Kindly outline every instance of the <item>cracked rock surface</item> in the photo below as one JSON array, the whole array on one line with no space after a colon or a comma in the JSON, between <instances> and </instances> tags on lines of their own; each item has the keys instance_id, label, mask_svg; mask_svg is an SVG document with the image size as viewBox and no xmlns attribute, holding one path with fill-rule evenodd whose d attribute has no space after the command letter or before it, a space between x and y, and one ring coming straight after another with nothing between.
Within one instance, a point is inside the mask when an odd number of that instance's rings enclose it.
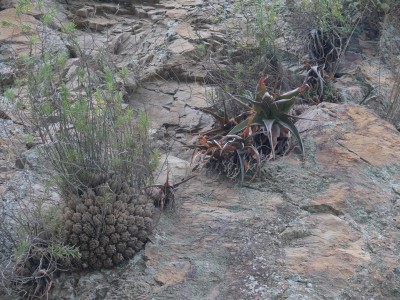
<instances>
[{"instance_id":1,"label":"cracked rock surface","mask_svg":"<svg viewBox=\"0 0 400 300\"><path fill-rule=\"evenodd\" d=\"M324 103L305 111L302 117L317 121L300 120L296 123L305 141L306 156L303 160L295 149L289 156L267 164L259 180L239 186L226 181L200 175L181 186L176 192L175 210L161 215L157 226L145 249L124 265L113 269L84 273L63 274L54 281L51 299L284 299L400 299L400 136L394 127L367 108L353 104L334 104ZM191 107L206 106L205 72L192 57L201 41L215 48L224 43L222 29L208 20L219 4L228 12L228 1L177 0L161 1L157 3L137 4L90 3L72 1L62 16L76 21L80 28L90 28L91 34L80 32L79 43L93 58L98 45L106 45L118 68L126 65L133 75L124 82L125 101L136 108L145 108L150 114L152 131L162 152L168 151L178 168L171 161L172 175L182 176L193 152L180 146L190 144L197 132L210 126L212 119ZM44 178L38 170L43 163L34 164L25 149L23 127L13 122L17 119L11 114L6 118L0 117L0 189L2 200L13 204L28 198L28 182L39 191L45 187ZM4 86L10 84L16 75L11 70L5 69L7 76L1 76ZM75 58L71 58L67 81L73 85ZM343 78L337 82L353 98L348 81ZM28 164L17 167L15 162L24 153ZM1 53L0 62L9 62L9 58ZM36 22L33 16L24 16L27 22ZM6 31L1 31L0 41L5 40ZM354 64L362 63L348 57ZM8 10L3 10L0 15L5 16Z\"/></svg>"},{"instance_id":2,"label":"cracked rock surface","mask_svg":"<svg viewBox=\"0 0 400 300\"><path fill-rule=\"evenodd\" d=\"M304 160L294 151L290 156L267 165L259 182L245 183L241 187L203 176L187 182L184 188L177 190L176 211L162 215L155 232L143 254L115 272L102 271L81 276L64 275L55 290L54 299L72 299L62 296L68 286L77 294L76 299L330 299L399 299L400 235L400 136L394 127L367 109L353 104L340 105L324 103L305 112L303 116L317 121L299 120L298 126L305 140L306 156ZM105 297L93 298L94 293L100 289L92 276L100 276Z\"/></svg>"}]
</instances>

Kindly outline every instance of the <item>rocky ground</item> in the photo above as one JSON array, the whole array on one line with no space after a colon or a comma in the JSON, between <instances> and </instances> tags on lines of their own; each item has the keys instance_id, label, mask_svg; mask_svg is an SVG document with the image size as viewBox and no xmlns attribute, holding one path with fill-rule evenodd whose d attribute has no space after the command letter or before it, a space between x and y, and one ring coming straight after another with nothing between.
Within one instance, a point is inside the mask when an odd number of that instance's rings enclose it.
<instances>
[{"instance_id":1,"label":"rocky ground","mask_svg":"<svg viewBox=\"0 0 400 300\"><path fill-rule=\"evenodd\" d=\"M290 155L267 164L259 180L239 185L203 174L182 185L177 192L174 210L160 215L158 224L146 248L126 265L115 269L79 274L63 274L54 282L51 299L400 299L400 136L395 127L377 116L383 110L385 98L377 94L379 73L381 94L388 91L392 83L391 72L380 63L376 53L379 41L369 41L361 34L346 54L333 85L345 104L323 103L308 109L302 116L316 121L300 120L297 125L305 141L306 156L303 160L295 148ZM147 108L152 120L152 131L160 149L169 154L170 167L175 179L189 175L192 151L181 146L191 143L197 132L211 125L213 119L190 107L206 105L207 87L204 83L206 72L198 60L200 43L215 47L226 39L224 24L214 22L222 10L226 16L233 10L230 2L198 0L163 0L154 4L119 4L68 1L68 4L48 2L57 6L59 23L51 29L51 45L55 50L70 47L58 32L62 23L72 18L80 28L79 42L87 53L93 56L105 45L118 67L127 66L132 74L123 86L128 104ZM0 193L10 209L18 209L18 201L27 201L48 191L43 165L37 154L39 147L26 142L27 131L15 111L0 97ZM10 84L18 77L13 64L13 54L26 51L28 42L22 32L1 29L0 34L0 88ZM13 2L0 1L0 19L15 23ZM34 12L17 21L37 25L39 12ZM72 53L67 77L73 82L76 71ZM51 197L56 202L58 196L54 188L50 188ZM10 247L2 244L3 250Z\"/></svg>"}]
</instances>

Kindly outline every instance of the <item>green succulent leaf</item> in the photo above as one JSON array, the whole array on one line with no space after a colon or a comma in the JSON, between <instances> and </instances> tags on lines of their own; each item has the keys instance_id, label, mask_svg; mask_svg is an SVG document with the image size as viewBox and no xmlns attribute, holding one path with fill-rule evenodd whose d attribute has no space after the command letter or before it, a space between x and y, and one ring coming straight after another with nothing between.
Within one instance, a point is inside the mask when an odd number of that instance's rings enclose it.
<instances>
[{"instance_id":1,"label":"green succulent leaf","mask_svg":"<svg viewBox=\"0 0 400 300\"><path fill-rule=\"evenodd\" d=\"M292 108L295 103L296 99L295 97L288 99L284 99L276 101L271 104L271 110L276 113L281 114L285 114L289 113L290 109Z\"/></svg>"},{"instance_id":2,"label":"green succulent leaf","mask_svg":"<svg viewBox=\"0 0 400 300\"><path fill-rule=\"evenodd\" d=\"M231 129L231 130L228 134L228 135L232 135L237 133L243 130L247 127L248 123L248 119L247 119L243 121Z\"/></svg>"},{"instance_id":3,"label":"green succulent leaf","mask_svg":"<svg viewBox=\"0 0 400 300\"><path fill-rule=\"evenodd\" d=\"M303 84L303 85L293 90L280 95L280 96L277 97L276 100L286 99L290 99L296 96L300 93L304 92L309 86L307 84Z\"/></svg>"},{"instance_id":4,"label":"green succulent leaf","mask_svg":"<svg viewBox=\"0 0 400 300\"><path fill-rule=\"evenodd\" d=\"M305 118L291 116L289 113L291 109L295 104L297 95L304 92L309 86L305 84L291 91L278 96L274 95L270 95L267 91L263 74L261 74L258 83L256 91L254 94L247 90L238 97L231 95L236 102L248 110L227 121L227 116L219 114L208 108L202 109L194 108L210 114L220 123L221 127L218 131L221 135L212 138L208 137L211 132L215 134L215 130L203 133L203 137L209 145L212 140L217 146L208 146L206 149L202 148L199 151L204 154L219 152L215 159L233 159L232 167L223 167L223 171L228 175L234 177L239 177L242 182L246 174L249 170L256 171L253 178L258 174L262 163L268 158L275 158L276 154L275 148L278 144L279 137L286 137L289 130L294 135L300 146L302 154L304 155L304 148L302 140L292 118L301 119ZM253 138L257 135L268 136L261 139L263 147L269 145L270 149L261 156L255 144L256 140ZM197 147L203 147L204 141Z\"/></svg>"},{"instance_id":5,"label":"green succulent leaf","mask_svg":"<svg viewBox=\"0 0 400 300\"><path fill-rule=\"evenodd\" d=\"M298 95L299 94L298 87L297 89L290 91L286 93L282 94L275 99L279 100L286 99L290 99Z\"/></svg>"},{"instance_id":6,"label":"green succulent leaf","mask_svg":"<svg viewBox=\"0 0 400 300\"><path fill-rule=\"evenodd\" d=\"M236 101L236 103L243 107L247 109L251 109L251 107L241 99L239 99L239 98L232 95L231 94L232 100ZM251 99L247 99L249 98L245 97L247 101L248 100L250 102L253 100Z\"/></svg>"},{"instance_id":7,"label":"green succulent leaf","mask_svg":"<svg viewBox=\"0 0 400 300\"><path fill-rule=\"evenodd\" d=\"M263 120L265 128L267 132L271 148L272 157L275 158L275 151L273 143L272 128L274 124L277 120L275 119L265 119Z\"/></svg>"},{"instance_id":8,"label":"green succulent leaf","mask_svg":"<svg viewBox=\"0 0 400 300\"><path fill-rule=\"evenodd\" d=\"M261 113L257 113L254 117L252 123L249 125L263 125L264 123L264 121L262 120L266 119L266 116L265 115Z\"/></svg>"},{"instance_id":9,"label":"green succulent leaf","mask_svg":"<svg viewBox=\"0 0 400 300\"><path fill-rule=\"evenodd\" d=\"M249 119L250 121L251 116L234 127L231 130L227 135L231 135L236 134L240 132L245 129L248 125L252 126L255 125L263 125L263 119L266 117L261 113L256 113L251 123L249 124Z\"/></svg>"},{"instance_id":10,"label":"green succulent leaf","mask_svg":"<svg viewBox=\"0 0 400 300\"><path fill-rule=\"evenodd\" d=\"M215 112L213 108L211 107L206 107L204 108L200 107L192 107L193 109L198 110L211 115L213 117L223 126L224 124L228 122L226 115L221 115L220 111Z\"/></svg>"},{"instance_id":11,"label":"green succulent leaf","mask_svg":"<svg viewBox=\"0 0 400 300\"><path fill-rule=\"evenodd\" d=\"M297 140L300 146L302 154L304 155L304 148L302 140L297 128L289 118L289 117L286 116L282 114L278 120L279 124L280 124L286 128L293 133L293 134Z\"/></svg>"},{"instance_id":12,"label":"green succulent leaf","mask_svg":"<svg viewBox=\"0 0 400 300\"><path fill-rule=\"evenodd\" d=\"M264 103L265 102L254 101L250 101L253 105L253 110L257 112L263 113L263 114L267 115L269 110L269 106Z\"/></svg>"}]
</instances>

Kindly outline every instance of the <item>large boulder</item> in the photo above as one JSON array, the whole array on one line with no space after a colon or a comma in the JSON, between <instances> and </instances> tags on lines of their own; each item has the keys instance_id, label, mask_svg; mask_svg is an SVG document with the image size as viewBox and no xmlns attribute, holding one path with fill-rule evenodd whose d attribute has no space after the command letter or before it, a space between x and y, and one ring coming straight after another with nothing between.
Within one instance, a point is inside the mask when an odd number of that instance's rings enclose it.
<instances>
[{"instance_id":1,"label":"large boulder","mask_svg":"<svg viewBox=\"0 0 400 300\"><path fill-rule=\"evenodd\" d=\"M400 136L393 126L365 108L357 105L341 105L324 103L305 112L303 116L317 121L301 120L297 125L305 141L306 155L303 160L295 149L289 156L267 164L259 181L244 184L240 187L225 181L199 176L180 187L176 193L176 214L163 215L151 240L146 247L143 260L138 259L119 273L118 289L113 287L112 274L109 280L102 281L107 288L106 298L130 298L217 299L395 299L399 299L400 261ZM85 282L85 288L76 287L75 292L83 297L89 297L88 290L94 290L98 283L83 275L78 282Z\"/></svg>"},{"instance_id":2,"label":"large boulder","mask_svg":"<svg viewBox=\"0 0 400 300\"><path fill-rule=\"evenodd\" d=\"M400 262L399 226L400 212L400 136L393 126L365 108L357 105L340 105L324 103L309 110L303 116L317 121L301 120L297 125L305 140L307 157L303 160L295 153L266 165L261 182L247 183L241 189L205 179L191 181L180 194L182 205L179 218L170 226L167 220L162 220L161 232L168 234L170 241L159 241L146 248L147 265L156 270L155 278L165 289L152 292L161 297L188 298L194 290L199 298L216 299L273 299L280 297L291 299L352 299L356 298L395 299L399 298ZM185 263L189 263L191 267L181 269L174 267ZM174 248L171 254L166 252L169 247ZM167 274L172 274L171 279L165 280Z\"/></svg>"}]
</instances>

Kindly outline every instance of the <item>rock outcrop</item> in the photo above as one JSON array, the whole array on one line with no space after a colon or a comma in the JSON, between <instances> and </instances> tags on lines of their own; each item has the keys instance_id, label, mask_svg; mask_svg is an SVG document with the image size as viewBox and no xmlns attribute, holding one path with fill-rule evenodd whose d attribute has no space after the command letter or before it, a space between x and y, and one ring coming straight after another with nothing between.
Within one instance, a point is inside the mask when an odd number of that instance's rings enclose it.
<instances>
[{"instance_id":1,"label":"rock outcrop","mask_svg":"<svg viewBox=\"0 0 400 300\"><path fill-rule=\"evenodd\" d=\"M84 274L63 274L54 281L51 299L336 299L400 299L400 263L400 136L394 127L366 108L355 104L344 105L323 103L306 111L302 116L315 121L300 120L297 125L305 141L306 156L303 160L295 149L289 156L267 163L259 180L241 185L202 175L187 182L177 190L174 210L161 215L157 226L145 249L126 264L112 270L97 271ZM78 40L88 58L94 61L99 49L104 45L118 68L127 67L130 72L128 78L120 82L125 101L136 108L145 108L151 116L151 129L159 148L173 156L172 174L185 177L192 151L180 146L189 144L197 132L210 125L212 119L192 107L206 105L205 70L196 63L200 43L216 49L224 42L223 27L208 20L214 11L220 11L200 0L161 1L154 5L134 3L121 5L72 1L64 18L76 20L80 28L89 28L91 33L81 32ZM12 118L0 119L0 191L4 201L11 203L31 198L29 181L40 190L44 190L45 183L39 171L41 165L14 164L24 150L23 127L15 123ZM369 82L355 82L361 62L359 55L350 52L344 57L352 65L336 82L335 87L348 102L374 102L368 95ZM66 79L72 83L77 70L72 57ZM11 82L1 71L5 69L0 66L0 74L4 86L10 84L16 74L9 70ZM0 30L0 40L8 40L7 31ZM24 16L27 22L37 22L33 16ZM1 51L0 63L6 59ZM26 46L24 39L17 46ZM0 14L5 15L10 10L2 10ZM14 47L12 43L1 47ZM368 69L361 73L367 77Z\"/></svg>"},{"instance_id":2,"label":"rock outcrop","mask_svg":"<svg viewBox=\"0 0 400 300\"><path fill-rule=\"evenodd\" d=\"M178 191L175 212L163 215L153 237L146 247L143 260L139 258L119 271L118 289L114 288L112 273L95 273L104 281L107 292L103 299L115 298L230 299L274 299L278 298L299 299L395 299L399 298L400 236L400 136L394 127L367 109L356 105L341 105L324 103L305 112L303 116L317 121L300 120L297 124L305 140L306 156L304 160L296 153L267 164L260 181L245 184L241 187L210 178L199 177L186 183L185 187ZM89 298L98 292L92 274L79 278L74 291L83 298Z\"/></svg>"}]
</instances>

